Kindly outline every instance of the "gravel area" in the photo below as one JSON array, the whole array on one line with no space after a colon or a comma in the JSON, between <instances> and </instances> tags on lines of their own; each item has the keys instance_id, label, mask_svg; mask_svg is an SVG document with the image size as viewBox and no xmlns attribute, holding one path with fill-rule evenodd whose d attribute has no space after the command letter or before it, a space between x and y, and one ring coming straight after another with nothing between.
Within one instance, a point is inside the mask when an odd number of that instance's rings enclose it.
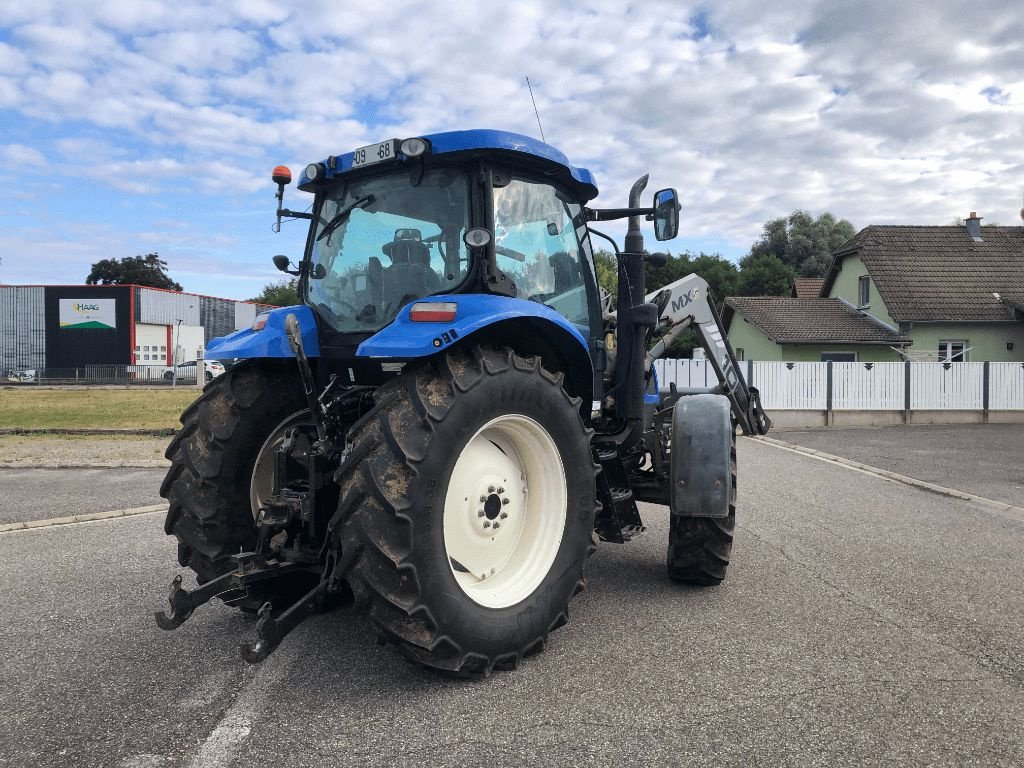
<instances>
[{"instance_id":1,"label":"gravel area","mask_svg":"<svg viewBox=\"0 0 1024 768\"><path fill-rule=\"evenodd\" d=\"M147 467L166 468L170 463L162 456L171 438L166 437L118 436L30 435L2 435L0 439L0 467L40 467L53 468L76 467Z\"/></svg>"}]
</instances>

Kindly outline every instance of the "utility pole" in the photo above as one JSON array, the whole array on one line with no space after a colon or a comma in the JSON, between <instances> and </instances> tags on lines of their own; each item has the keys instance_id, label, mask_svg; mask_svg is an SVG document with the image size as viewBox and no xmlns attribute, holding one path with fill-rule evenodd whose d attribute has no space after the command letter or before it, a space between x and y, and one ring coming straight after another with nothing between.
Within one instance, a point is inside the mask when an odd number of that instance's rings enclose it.
<instances>
[{"instance_id":1,"label":"utility pole","mask_svg":"<svg viewBox=\"0 0 1024 768\"><path fill-rule=\"evenodd\" d=\"M180 326L184 319L180 318L177 321L175 334L174 347L172 357L172 389L176 388L179 340L180 338Z\"/></svg>"},{"instance_id":2,"label":"utility pole","mask_svg":"<svg viewBox=\"0 0 1024 768\"><path fill-rule=\"evenodd\" d=\"M180 336L180 326L185 318L178 318L177 321L172 359L172 389L176 388L177 375L178 355ZM189 305L189 311L194 309L196 305ZM197 379L199 375L199 368L197 362Z\"/></svg>"}]
</instances>

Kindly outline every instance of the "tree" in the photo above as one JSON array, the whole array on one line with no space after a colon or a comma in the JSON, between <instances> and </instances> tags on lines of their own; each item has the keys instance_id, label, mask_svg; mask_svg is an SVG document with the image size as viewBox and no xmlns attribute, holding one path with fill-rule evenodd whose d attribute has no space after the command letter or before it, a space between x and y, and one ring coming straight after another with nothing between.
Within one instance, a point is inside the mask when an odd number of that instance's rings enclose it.
<instances>
[{"instance_id":1,"label":"tree","mask_svg":"<svg viewBox=\"0 0 1024 768\"><path fill-rule=\"evenodd\" d=\"M597 278L599 286L610 294L614 302L617 292L617 261L614 255L607 251L601 250L597 250L594 255Z\"/></svg>"},{"instance_id":2,"label":"tree","mask_svg":"<svg viewBox=\"0 0 1024 768\"><path fill-rule=\"evenodd\" d=\"M166 274L167 263L154 252L143 256L126 257L122 259L104 259L94 263L85 282L89 285L118 285L131 284L177 291L183 291L182 286Z\"/></svg>"},{"instance_id":3,"label":"tree","mask_svg":"<svg viewBox=\"0 0 1024 768\"><path fill-rule=\"evenodd\" d=\"M738 296L790 296L796 276L795 270L772 253L765 254L750 254L741 260L737 289Z\"/></svg>"},{"instance_id":4,"label":"tree","mask_svg":"<svg viewBox=\"0 0 1024 768\"><path fill-rule=\"evenodd\" d=\"M788 216L770 220L764 225L760 239L752 245L749 256L774 256L793 269L797 275L808 277L823 277L831 262L831 254L856 234L853 225L846 219L838 220L828 211L814 219L807 211L797 210Z\"/></svg>"},{"instance_id":5,"label":"tree","mask_svg":"<svg viewBox=\"0 0 1024 768\"><path fill-rule=\"evenodd\" d=\"M267 284L259 295L248 300L252 302L277 306L293 306L301 303L298 291L297 282L295 278L281 280Z\"/></svg>"}]
</instances>

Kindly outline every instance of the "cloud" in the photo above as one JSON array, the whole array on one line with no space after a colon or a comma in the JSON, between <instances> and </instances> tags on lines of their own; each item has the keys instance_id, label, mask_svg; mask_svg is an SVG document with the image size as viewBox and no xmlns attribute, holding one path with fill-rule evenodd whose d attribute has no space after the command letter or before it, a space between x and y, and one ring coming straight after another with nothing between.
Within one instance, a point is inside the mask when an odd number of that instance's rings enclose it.
<instances>
[{"instance_id":1,"label":"cloud","mask_svg":"<svg viewBox=\"0 0 1024 768\"><path fill-rule=\"evenodd\" d=\"M92 3L8 0L0 10L0 24L9 30L0 46L0 112L7 150L61 158L85 195L91 183L163 200L170 210L183 197L216 209L220 198L231 201L230 213L266 202L266 170L282 160L296 166L387 137L469 127L498 127L538 136L537 121L524 78L530 75L545 136L577 163L598 172L602 205L619 206L636 176L651 172L651 189L677 185L684 201L683 235L721 241L737 256L757 237L764 220L802 208L849 218L855 223L942 223L973 208L1003 222L1016 221L1024 156L1018 133L1024 111L1024 19L1015 3L909 2L809 0L782 4L737 0L712 4L653 0L630 6L610 0L481 4L391 0L355 12L329 0L306 3L301 13L269 0L244 0L214 4L190 0L98 0ZM97 178L96 163L111 171Z\"/></svg>"},{"instance_id":2,"label":"cloud","mask_svg":"<svg viewBox=\"0 0 1024 768\"><path fill-rule=\"evenodd\" d=\"M32 147L21 144L8 144L0 146L0 164L7 168L15 168L26 172L32 170L32 165L37 169L42 167L47 163L43 153Z\"/></svg>"}]
</instances>

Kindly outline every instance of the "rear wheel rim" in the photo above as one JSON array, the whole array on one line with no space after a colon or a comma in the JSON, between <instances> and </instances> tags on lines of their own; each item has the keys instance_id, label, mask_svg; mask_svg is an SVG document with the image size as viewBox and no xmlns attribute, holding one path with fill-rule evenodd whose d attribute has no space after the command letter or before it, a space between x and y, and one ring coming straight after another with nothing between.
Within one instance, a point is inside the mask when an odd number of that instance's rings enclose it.
<instances>
[{"instance_id":1,"label":"rear wheel rim","mask_svg":"<svg viewBox=\"0 0 1024 768\"><path fill-rule=\"evenodd\" d=\"M532 595L550 572L561 545L567 518L567 484L560 454L550 434L536 420L521 414L506 414L487 423L473 435L460 452L449 481L444 510L444 542L449 565L459 587L472 600L481 606L498 609L515 605Z\"/></svg>"},{"instance_id":2,"label":"rear wheel rim","mask_svg":"<svg viewBox=\"0 0 1024 768\"><path fill-rule=\"evenodd\" d=\"M254 521L258 518L262 503L272 495L273 485L273 474L277 450L283 442L286 433L289 428L299 425L312 425L313 422L308 409L303 409L286 418L268 436L257 455L254 465L250 483L250 501Z\"/></svg>"}]
</instances>

